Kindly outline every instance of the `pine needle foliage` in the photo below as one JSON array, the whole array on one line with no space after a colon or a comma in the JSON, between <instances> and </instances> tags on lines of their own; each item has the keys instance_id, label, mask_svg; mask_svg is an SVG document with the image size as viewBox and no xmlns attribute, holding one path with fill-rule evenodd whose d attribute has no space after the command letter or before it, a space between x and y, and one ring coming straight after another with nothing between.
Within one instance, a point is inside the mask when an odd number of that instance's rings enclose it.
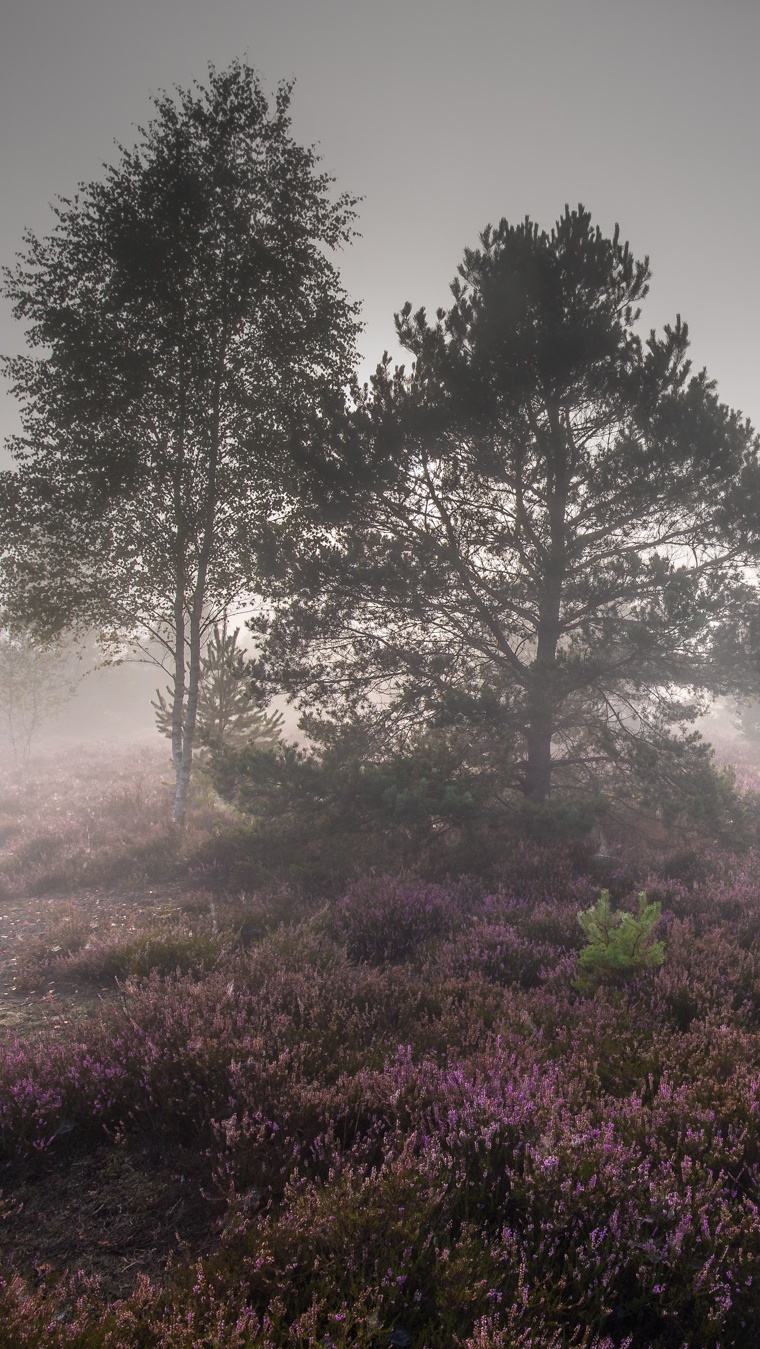
<instances>
[{"instance_id":1,"label":"pine needle foliage","mask_svg":"<svg viewBox=\"0 0 760 1349\"><path fill-rule=\"evenodd\" d=\"M197 719L197 733L199 742L211 747L254 746L258 749L271 749L279 742L283 716L277 711L268 713L259 706L247 677L245 653L239 644L240 628L228 631L226 622L215 625L201 659ZM167 687L165 694L158 690L152 703L158 730L168 738L172 737L172 689Z\"/></svg>"},{"instance_id":2,"label":"pine needle foliage","mask_svg":"<svg viewBox=\"0 0 760 1349\"><path fill-rule=\"evenodd\" d=\"M653 935L654 929L661 915L661 904L657 901L649 903L647 893L643 891L638 894L638 912L636 916L626 911L612 911L609 890L603 889L596 904L578 914L578 921L588 941L578 956L579 974L573 986L582 993L593 993L601 984L614 983L648 969L659 967L664 961L665 946L662 940L656 941Z\"/></svg>"}]
</instances>

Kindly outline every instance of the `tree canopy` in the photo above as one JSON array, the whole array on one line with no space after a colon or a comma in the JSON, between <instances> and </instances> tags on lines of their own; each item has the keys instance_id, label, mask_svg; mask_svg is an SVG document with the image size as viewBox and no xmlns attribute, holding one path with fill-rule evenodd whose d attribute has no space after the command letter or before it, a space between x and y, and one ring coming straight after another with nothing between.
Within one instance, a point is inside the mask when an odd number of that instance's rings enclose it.
<instances>
[{"instance_id":1,"label":"tree canopy","mask_svg":"<svg viewBox=\"0 0 760 1349\"><path fill-rule=\"evenodd\" d=\"M292 139L289 116L290 86L281 85L270 105L252 68L235 61L225 72L209 68L208 83L155 98L156 117L98 182L81 185L75 196L56 205L56 227L47 238L26 237L26 251L5 277L5 292L27 329L31 353L5 361L22 413L23 431L11 444L18 470L2 477L3 581L7 622L23 620L45 637L76 624L95 627L119 653L128 646L164 660L172 678L172 742L177 781L174 816L182 821L192 760L202 648L221 612L256 591L259 554L293 477L289 458L298 423L349 381L358 321L328 255L351 237L355 202L346 196L331 198L332 180L318 170L318 156Z\"/></svg>"},{"instance_id":2,"label":"tree canopy","mask_svg":"<svg viewBox=\"0 0 760 1349\"><path fill-rule=\"evenodd\" d=\"M650 275L648 260L637 261L617 230L607 239L582 206L565 212L550 232L529 221L485 229L478 249L467 250L452 289L453 303L432 321L408 303L395 318L400 342L415 357L410 373L382 362L367 388L359 392L341 440L345 478L353 484L354 502L345 528L324 528L313 518L307 543L289 538L276 615L265 627L270 668L286 672L290 693L337 722L349 711L403 741L432 728L443 736L467 732L474 752L501 758L504 785L540 804L557 788L599 793L619 774L634 782L659 771L661 789L705 759L697 742L680 734L704 698L727 684L710 637L739 574L751 527L745 503L758 500L758 442L750 423L723 405L706 373L690 370L687 325L680 320L642 339L638 322Z\"/></svg>"}]
</instances>

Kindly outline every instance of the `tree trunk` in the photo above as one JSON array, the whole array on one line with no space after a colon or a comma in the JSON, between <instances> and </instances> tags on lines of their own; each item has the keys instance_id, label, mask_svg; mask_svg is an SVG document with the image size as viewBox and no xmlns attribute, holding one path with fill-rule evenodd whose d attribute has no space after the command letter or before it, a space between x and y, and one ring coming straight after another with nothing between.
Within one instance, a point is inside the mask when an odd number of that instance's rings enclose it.
<instances>
[{"instance_id":1,"label":"tree trunk","mask_svg":"<svg viewBox=\"0 0 760 1349\"><path fill-rule=\"evenodd\" d=\"M190 620L187 695L182 741L182 754L177 773L173 817L176 824L183 827L186 821L188 791L191 778L197 715L201 661L201 651L204 607L206 600L209 567L215 538L217 498L217 472L220 449L220 406L225 340L220 345L213 401L203 533L197 567Z\"/></svg>"},{"instance_id":2,"label":"tree trunk","mask_svg":"<svg viewBox=\"0 0 760 1349\"><path fill-rule=\"evenodd\" d=\"M523 791L529 799L541 803L549 797L551 790L552 767L551 748L557 709L561 699L558 663L557 659L561 632L561 619L562 573L555 558L554 565L550 567L540 608L536 657L529 674L526 724L525 728L526 764L523 780Z\"/></svg>"},{"instance_id":3,"label":"tree trunk","mask_svg":"<svg viewBox=\"0 0 760 1349\"><path fill-rule=\"evenodd\" d=\"M189 661L185 714L182 737L182 746L180 760L176 767L176 780L173 810L173 821L182 828L186 822L188 794L191 779L196 723L200 673L200 648L201 644L200 615L196 615L195 605L190 624Z\"/></svg>"},{"instance_id":4,"label":"tree trunk","mask_svg":"<svg viewBox=\"0 0 760 1349\"><path fill-rule=\"evenodd\" d=\"M185 630L184 617L184 589L178 580L175 608L174 627L175 656L174 661L172 719L171 730L172 756L175 774L175 781L178 785L182 762L183 748L183 728L185 709L186 679Z\"/></svg>"},{"instance_id":5,"label":"tree trunk","mask_svg":"<svg viewBox=\"0 0 760 1349\"><path fill-rule=\"evenodd\" d=\"M549 543L545 559L537 636L536 656L531 671L525 732L526 764L523 780L523 791L530 800L543 804L550 796L552 779L551 748L557 709L561 700L559 679L558 656L561 633L561 606L566 563L567 455L567 436L555 411L550 409L551 436L547 449L547 509L549 528Z\"/></svg>"},{"instance_id":6,"label":"tree trunk","mask_svg":"<svg viewBox=\"0 0 760 1349\"><path fill-rule=\"evenodd\" d=\"M174 660L172 726L172 754L175 776L175 791L173 807L173 820L179 824L184 824L184 804L187 788L181 789L183 754L186 684L185 618L186 588L186 557L187 535L183 495L185 463L185 429L186 411L184 355L180 347L180 382L177 433L176 463L174 468L173 493L174 525L176 531L174 549L175 584L174 607ZM184 314L181 314L182 327L184 331Z\"/></svg>"},{"instance_id":7,"label":"tree trunk","mask_svg":"<svg viewBox=\"0 0 760 1349\"><path fill-rule=\"evenodd\" d=\"M537 803L544 803L550 795L552 771L551 748L553 728L551 714L548 708L541 709L534 707L525 734L527 754L525 771L523 778L523 791L527 798Z\"/></svg>"}]
</instances>

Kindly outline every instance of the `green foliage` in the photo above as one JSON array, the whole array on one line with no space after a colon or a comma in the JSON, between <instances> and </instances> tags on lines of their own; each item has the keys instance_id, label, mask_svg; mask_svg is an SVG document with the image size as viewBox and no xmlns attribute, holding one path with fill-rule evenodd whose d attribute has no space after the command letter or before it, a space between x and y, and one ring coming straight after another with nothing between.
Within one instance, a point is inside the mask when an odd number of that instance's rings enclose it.
<instances>
[{"instance_id":1,"label":"green foliage","mask_svg":"<svg viewBox=\"0 0 760 1349\"><path fill-rule=\"evenodd\" d=\"M664 942L654 940L653 931L661 915L661 904L656 901L649 904L646 892L641 892L638 897L638 912L635 916L626 911L612 912L610 902L610 892L604 889L595 906L579 913L578 921L589 943L580 951L578 958L580 973L574 984L578 991L585 993L593 992L600 984L614 983L645 970L660 966L664 960Z\"/></svg>"},{"instance_id":2,"label":"green foliage","mask_svg":"<svg viewBox=\"0 0 760 1349\"><path fill-rule=\"evenodd\" d=\"M544 802L534 802L528 799L519 800L513 810L514 828L521 837L544 843L570 843L587 837L609 813L611 803L604 795L582 795L565 799L555 796Z\"/></svg>"},{"instance_id":3,"label":"green foliage","mask_svg":"<svg viewBox=\"0 0 760 1349\"><path fill-rule=\"evenodd\" d=\"M217 792L252 822L251 848L270 874L310 883L351 876L359 868L417 867L435 873L483 866L492 849L491 838L503 846L503 830L493 818L486 783L462 765L458 755L442 741L430 738L393 754L347 733L326 744L305 749L281 743L269 748L251 742L211 748L207 768Z\"/></svg>"},{"instance_id":4,"label":"green foliage","mask_svg":"<svg viewBox=\"0 0 760 1349\"><path fill-rule=\"evenodd\" d=\"M645 735L629 741L610 770L608 792L642 821L655 821L671 835L741 846L750 841L753 819L737 790L733 770L716 764L714 750L698 732L676 733L661 723L650 727Z\"/></svg>"},{"instance_id":5,"label":"green foliage","mask_svg":"<svg viewBox=\"0 0 760 1349\"><path fill-rule=\"evenodd\" d=\"M269 101L253 68L236 60L223 72L210 67L207 82L156 97L154 117L104 175L56 205L54 230L44 239L28 233L17 266L6 271L3 292L25 326L31 352L4 362L21 409L22 434L10 442L18 470L0 475L0 588L10 616L47 637L69 627L97 629L106 651L160 654L172 677L175 820L184 824L193 756L200 656L216 615L232 600L257 594L261 559L272 515L286 513L290 494L299 494L292 451L299 423L313 417L351 377L358 321L329 256L353 235L354 202L344 195L331 201L332 180L319 170L318 155L292 138L287 84Z\"/></svg>"},{"instance_id":6,"label":"green foliage","mask_svg":"<svg viewBox=\"0 0 760 1349\"><path fill-rule=\"evenodd\" d=\"M456 701L475 729L487 710L496 729L490 761L499 763L503 789L541 803L553 794L594 795L634 773L629 746L657 736L663 719L681 734L726 678L714 658L714 632L740 575L741 521L758 486L758 439L744 419L720 403L706 374L690 372L688 329L680 320L642 341L637 317L649 280L648 260L636 261L617 230L606 239L581 205L564 213L550 232L527 220L485 229L478 249L467 249L452 288L453 304L432 319L408 302L396 317L398 338L415 360L410 372L384 361L356 400L344 471L356 481L355 510L343 527L320 517L281 544L283 581L262 650L274 671L288 670L289 690L339 721L348 708L390 728L399 742L422 726L437 725Z\"/></svg>"},{"instance_id":7,"label":"green foliage","mask_svg":"<svg viewBox=\"0 0 760 1349\"><path fill-rule=\"evenodd\" d=\"M267 878L305 879L304 868L315 883L350 876L358 869L414 868L430 878L462 871L498 877L521 842L576 850L589 866L594 834L601 826L613 842L636 832L662 846L670 835L688 840L697 835L742 843L746 810L727 779L711 764L708 746L687 744L681 755L676 744L670 761L658 753L649 762L640 751L634 756L638 774L610 774L602 793L557 792L546 802L527 800L518 788L505 786L510 761L490 760L487 736L467 737L462 728L436 728L395 751L354 723L306 749L281 743L270 747L251 741L212 747L206 766L216 791L251 823L248 853L264 862ZM609 883L607 867L597 876L601 884Z\"/></svg>"},{"instance_id":8,"label":"green foliage","mask_svg":"<svg viewBox=\"0 0 760 1349\"><path fill-rule=\"evenodd\" d=\"M279 740L284 718L280 712L266 713L259 705L247 673L245 652L239 645L239 627L228 633L226 622L215 625L201 659L196 724L198 740L202 745L223 747L245 743L261 749L274 747ZM168 738L172 739L172 689L167 687L166 696L158 689L153 704L157 729Z\"/></svg>"}]
</instances>

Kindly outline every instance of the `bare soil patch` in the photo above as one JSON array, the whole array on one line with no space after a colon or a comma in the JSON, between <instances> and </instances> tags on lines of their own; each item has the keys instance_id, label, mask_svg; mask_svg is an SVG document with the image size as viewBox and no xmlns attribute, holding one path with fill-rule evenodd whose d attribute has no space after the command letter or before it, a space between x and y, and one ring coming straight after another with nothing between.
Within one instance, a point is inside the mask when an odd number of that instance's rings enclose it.
<instances>
[{"instance_id":1,"label":"bare soil patch","mask_svg":"<svg viewBox=\"0 0 760 1349\"><path fill-rule=\"evenodd\" d=\"M149 1140L105 1137L95 1151L79 1143L74 1132L55 1141L46 1155L0 1167L0 1270L18 1272L34 1287L51 1273L97 1275L108 1300L127 1296L141 1273L159 1280L169 1265L209 1252L216 1246L216 1219L221 1205L203 1194L203 1160L188 1151L173 1149L170 1156ZM91 890L72 896L8 898L0 901L0 1040L54 1040L102 1011L104 1003L119 996L119 986L112 981L98 987L49 974L34 991L18 987L18 972L35 955L42 963L71 929L117 940L154 928L181 915L178 886L165 886L132 893Z\"/></svg>"},{"instance_id":2,"label":"bare soil patch","mask_svg":"<svg viewBox=\"0 0 760 1349\"><path fill-rule=\"evenodd\" d=\"M196 1159L189 1155L168 1157L149 1145L119 1140L79 1156L73 1145L66 1146L40 1164L11 1169L4 1175L0 1211L0 1267L11 1268L34 1286L52 1269L58 1274L98 1276L104 1296L110 1301L130 1295L139 1273L159 1282L170 1264L206 1253L214 1243L217 1206L203 1195Z\"/></svg>"}]
</instances>

